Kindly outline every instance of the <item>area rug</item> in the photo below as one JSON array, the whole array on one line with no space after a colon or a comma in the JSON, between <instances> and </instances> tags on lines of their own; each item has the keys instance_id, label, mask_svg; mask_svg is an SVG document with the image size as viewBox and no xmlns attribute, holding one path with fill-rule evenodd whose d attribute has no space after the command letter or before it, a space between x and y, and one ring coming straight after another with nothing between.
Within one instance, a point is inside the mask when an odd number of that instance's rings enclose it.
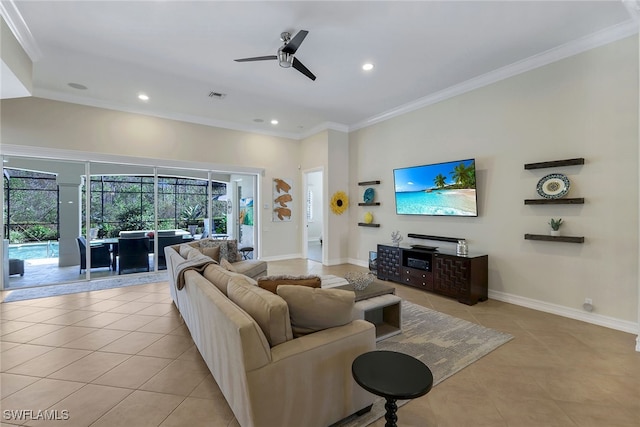
<instances>
[{"instance_id":1,"label":"area rug","mask_svg":"<svg viewBox=\"0 0 640 427\"><path fill-rule=\"evenodd\" d=\"M167 281L168 277L166 271L150 274L139 274L128 276L121 276L90 281L86 281L69 283L5 291L3 302L9 302L62 295L107 289Z\"/></svg>"},{"instance_id":2,"label":"area rug","mask_svg":"<svg viewBox=\"0 0 640 427\"><path fill-rule=\"evenodd\" d=\"M377 349L401 352L416 357L428 366L433 373L434 381L434 386L473 363L513 338L513 336L432 310L406 301L402 301L402 333L391 337L377 343ZM385 415L384 398L377 397L370 412L359 417L352 417L332 427L360 427L367 426ZM409 401L397 401L398 406L405 405Z\"/></svg>"}]
</instances>

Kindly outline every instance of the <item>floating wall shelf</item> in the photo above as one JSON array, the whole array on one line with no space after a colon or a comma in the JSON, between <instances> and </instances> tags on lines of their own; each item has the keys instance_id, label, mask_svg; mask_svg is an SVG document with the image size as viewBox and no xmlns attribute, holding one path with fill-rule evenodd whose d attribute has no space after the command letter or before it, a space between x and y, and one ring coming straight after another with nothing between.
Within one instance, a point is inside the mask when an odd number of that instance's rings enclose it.
<instances>
[{"instance_id":1,"label":"floating wall shelf","mask_svg":"<svg viewBox=\"0 0 640 427\"><path fill-rule=\"evenodd\" d=\"M374 180L372 181L368 181L358 182L358 185L361 186L378 185L382 181L378 180ZM371 201L373 202L362 202L358 203L358 206L380 206L380 202L375 202ZM368 227L372 227L376 228L380 227L380 224L370 223L365 223L359 222L358 226Z\"/></svg>"},{"instance_id":2,"label":"floating wall shelf","mask_svg":"<svg viewBox=\"0 0 640 427\"><path fill-rule=\"evenodd\" d=\"M547 204L551 205L566 204L584 204L585 201L584 198L562 198L560 199L525 199L524 202L525 205L543 205Z\"/></svg>"},{"instance_id":3,"label":"floating wall shelf","mask_svg":"<svg viewBox=\"0 0 640 427\"><path fill-rule=\"evenodd\" d=\"M534 240L556 242L581 243L584 243L584 237L564 236L552 236L548 235L528 234L524 235L525 240Z\"/></svg>"},{"instance_id":4,"label":"floating wall shelf","mask_svg":"<svg viewBox=\"0 0 640 427\"><path fill-rule=\"evenodd\" d=\"M525 164L524 167L525 170L538 169L556 167L570 166L579 165L584 165L584 158L574 158L576 159L571 159L552 161Z\"/></svg>"}]
</instances>

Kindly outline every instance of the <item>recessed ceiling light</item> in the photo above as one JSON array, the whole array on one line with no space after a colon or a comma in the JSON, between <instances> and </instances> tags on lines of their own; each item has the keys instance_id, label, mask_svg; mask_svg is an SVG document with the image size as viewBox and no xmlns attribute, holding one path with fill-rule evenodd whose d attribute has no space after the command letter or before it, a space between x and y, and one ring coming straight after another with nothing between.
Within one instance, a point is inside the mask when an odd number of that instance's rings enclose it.
<instances>
[{"instance_id":1,"label":"recessed ceiling light","mask_svg":"<svg viewBox=\"0 0 640 427\"><path fill-rule=\"evenodd\" d=\"M75 89L82 90L87 90L88 88L84 85L77 83L68 83L68 87L69 86Z\"/></svg>"},{"instance_id":2,"label":"recessed ceiling light","mask_svg":"<svg viewBox=\"0 0 640 427\"><path fill-rule=\"evenodd\" d=\"M277 125L279 123L278 120L274 119L272 121L271 119L271 124L273 125Z\"/></svg>"},{"instance_id":3,"label":"recessed ceiling light","mask_svg":"<svg viewBox=\"0 0 640 427\"><path fill-rule=\"evenodd\" d=\"M149 96L143 93L141 93L138 95L138 99L142 100L143 101L147 101L149 100Z\"/></svg>"},{"instance_id":4,"label":"recessed ceiling light","mask_svg":"<svg viewBox=\"0 0 640 427\"><path fill-rule=\"evenodd\" d=\"M374 67L374 65L370 63L365 63L362 67L363 70L368 71L372 70Z\"/></svg>"}]
</instances>

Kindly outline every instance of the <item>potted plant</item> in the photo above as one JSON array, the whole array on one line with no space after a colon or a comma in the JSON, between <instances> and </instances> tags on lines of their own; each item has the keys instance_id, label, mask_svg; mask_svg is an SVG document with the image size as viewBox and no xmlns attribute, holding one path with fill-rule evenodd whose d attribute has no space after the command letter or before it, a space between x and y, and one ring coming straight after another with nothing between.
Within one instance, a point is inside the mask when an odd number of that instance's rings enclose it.
<instances>
[{"instance_id":1,"label":"potted plant","mask_svg":"<svg viewBox=\"0 0 640 427\"><path fill-rule=\"evenodd\" d=\"M558 219L551 218L549 224L551 227L550 235L553 236L559 236L560 234L560 230L559 232L560 226L561 226L563 221L562 218Z\"/></svg>"},{"instance_id":2,"label":"potted plant","mask_svg":"<svg viewBox=\"0 0 640 427\"><path fill-rule=\"evenodd\" d=\"M192 236L194 235L199 224L203 213L202 207L198 204L192 206L188 206L183 210L182 214L182 218L186 223L188 229Z\"/></svg>"}]
</instances>

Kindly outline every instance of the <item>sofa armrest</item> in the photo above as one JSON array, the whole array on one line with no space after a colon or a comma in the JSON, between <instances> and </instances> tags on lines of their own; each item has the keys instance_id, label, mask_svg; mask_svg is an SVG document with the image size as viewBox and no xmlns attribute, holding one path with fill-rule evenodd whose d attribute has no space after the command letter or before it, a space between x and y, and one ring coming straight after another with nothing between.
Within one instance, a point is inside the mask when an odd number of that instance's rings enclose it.
<instances>
[{"instance_id":1,"label":"sofa armrest","mask_svg":"<svg viewBox=\"0 0 640 427\"><path fill-rule=\"evenodd\" d=\"M175 275L176 271L176 267L179 263L184 261L184 258L179 254L178 249L179 245L174 245L172 246L166 246L164 249L165 258L166 262L168 279L170 291L172 298L176 304L176 306L178 305L177 300L177 294L176 279Z\"/></svg>"},{"instance_id":2,"label":"sofa armrest","mask_svg":"<svg viewBox=\"0 0 640 427\"><path fill-rule=\"evenodd\" d=\"M373 402L373 395L358 386L352 378L351 365L354 359L361 354L376 349L375 325L362 320L354 320L349 324L317 332L285 342L271 349L271 363L247 373L251 403L256 426L290 425L303 426L328 426L364 408ZM280 408L279 412L272 409Z\"/></svg>"}]
</instances>

